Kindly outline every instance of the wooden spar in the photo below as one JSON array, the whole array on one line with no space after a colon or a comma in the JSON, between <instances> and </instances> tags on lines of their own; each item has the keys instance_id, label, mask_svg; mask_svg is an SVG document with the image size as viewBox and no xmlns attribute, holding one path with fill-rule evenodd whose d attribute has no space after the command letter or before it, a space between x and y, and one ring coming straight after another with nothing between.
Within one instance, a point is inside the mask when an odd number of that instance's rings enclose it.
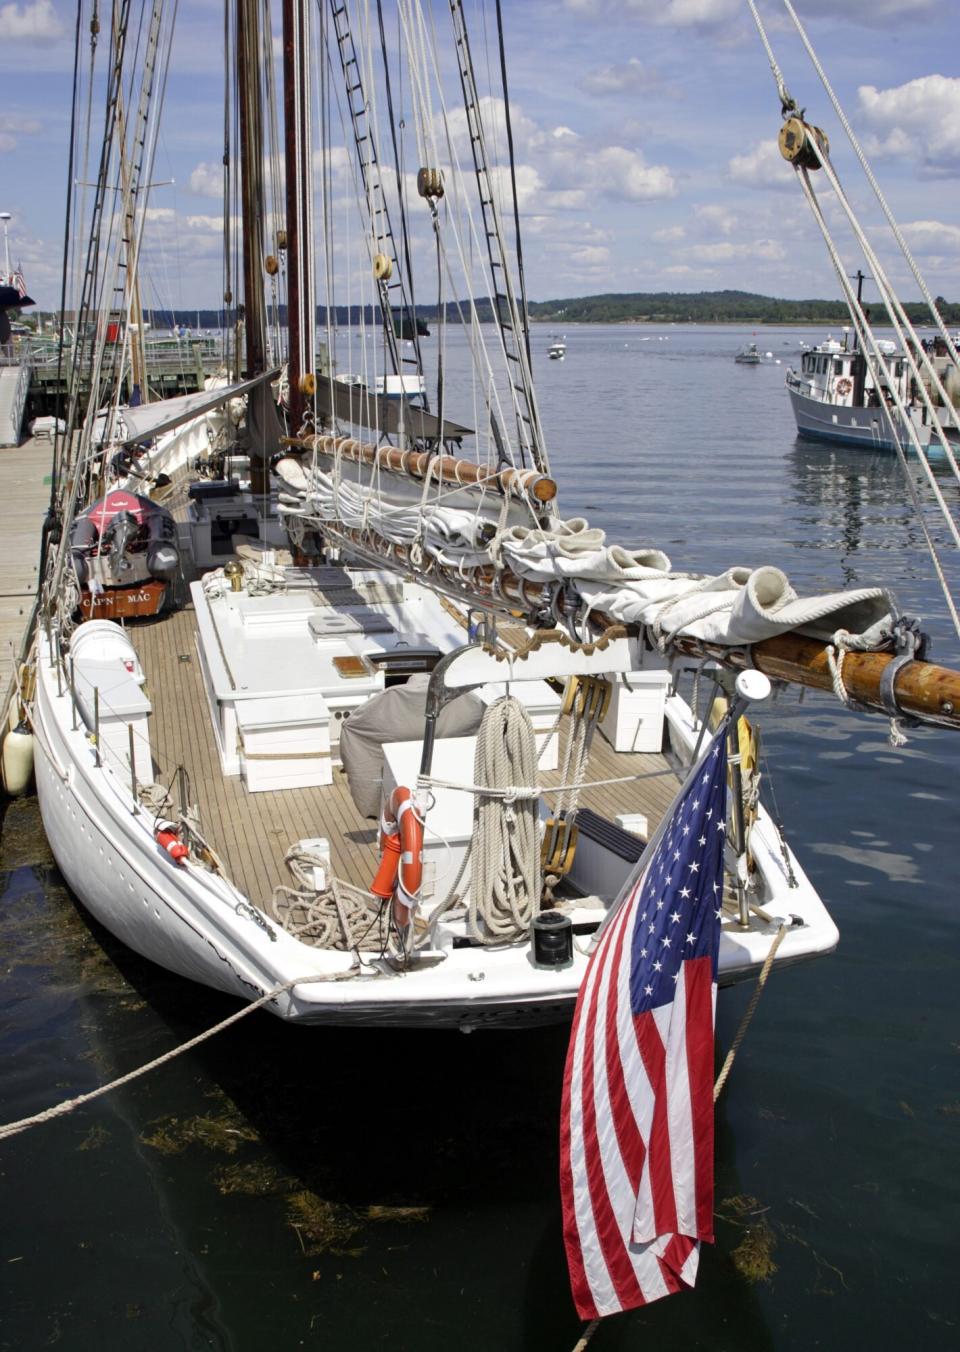
<instances>
[{"instance_id":1,"label":"wooden spar","mask_svg":"<svg viewBox=\"0 0 960 1352\"><path fill-rule=\"evenodd\" d=\"M304 202L305 182L310 180L309 171L303 171L300 153L305 140L302 89L302 57L304 20L302 8L291 0L283 0L282 15L286 229L288 298L287 311L289 394L289 416L292 427L299 428L303 418L304 398L300 383L304 370L313 372L313 361L304 362L303 343L304 336L301 331L300 261L306 215Z\"/></svg>"},{"instance_id":2,"label":"wooden spar","mask_svg":"<svg viewBox=\"0 0 960 1352\"><path fill-rule=\"evenodd\" d=\"M301 438L284 438L284 445L319 452L332 458L337 455L358 463L372 464L422 480L429 470L433 478L464 485L480 485L544 503L552 501L556 497L557 486L554 480L534 470L519 470L512 468L497 470L487 469L471 461L452 456L412 451L389 446L377 446L351 438L328 435L311 435Z\"/></svg>"},{"instance_id":3,"label":"wooden spar","mask_svg":"<svg viewBox=\"0 0 960 1352\"><path fill-rule=\"evenodd\" d=\"M754 643L747 649L730 650L692 638L678 637L672 643L677 651L697 658L712 657L722 665L743 669L751 665L771 678L816 689L832 691L833 685L824 642L793 631ZM904 715L960 729L960 672L924 661L914 661L900 669L894 680L894 692L897 706ZM884 671L897 654L888 652L846 652L842 669L843 687L852 698L878 712L887 714L880 695L880 682Z\"/></svg>"},{"instance_id":4,"label":"wooden spar","mask_svg":"<svg viewBox=\"0 0 960 1352\"><path fill-rule=\"evenodd\" d=\"M414 562L408 547L386 541L376 533L325 522L321 528L379 563L385 558L423 579L424 583L459 600L470 607L490 610L517 618L519 612L535 623L542 623L542 614L554 605L563 614L566 596L549 585L522 579L508 569L486 566L459 570L443 566L426 555ZM776 680L827 691L833 688L824 642L791 631L744 647L731 649L690 637L677 636L671 643L675 651L698 659L711 658L727 668L742 669L752 666ZM960 730L960 672L918 659L901 667L894 680L895 700L902 714ZM880 682L884 671L897 654L886 652L847 652L843 664L843 686L852 698L880 713L888 714L880 697ZM605 629L618 625L612 618L594 610L590 619Z\"/></svg>"},{"instance_id":5,"label":"wooden spar","mask_svg":"<svg viewBox=\"0 0 960 1352\"><path fill-rule=\"evenodd\" d=\"M455 597L472 608L489 610L516 617L519 611L532 618L540 615L550 601L550 588L544 584L523 579L506 569L495 569L491 564L460 570L441 564L427 554L415 561L409 546L387 540L375 532L361 530L336 522L321 521L321 528L324 534L340 540L378 564L386 560L399 566L434 589Z\"/></svg>"},{"instance_id":6,"label":"wooden spar","mask_svg":"<svg viewBox=\"0 0 960 1352\"><path fill-rule=\"evenodd\" d=\"M243 224L243 266L246 346L246 373L251 376L266 370L266 316L262 281L263 249L263 131L260 80L259 7L256 0L237 0L236 11L238 104L241 158L241 189Z\"/></svg>"}]
</instances>

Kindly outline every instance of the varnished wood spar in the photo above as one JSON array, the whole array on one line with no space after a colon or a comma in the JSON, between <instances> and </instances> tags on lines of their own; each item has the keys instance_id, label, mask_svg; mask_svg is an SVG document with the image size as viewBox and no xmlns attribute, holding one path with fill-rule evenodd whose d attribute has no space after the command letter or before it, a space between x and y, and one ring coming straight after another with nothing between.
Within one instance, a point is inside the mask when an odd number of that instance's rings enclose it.
<instances>
[{"instance_id":1,"label":"varnished wood spar","mask_svg":"<svg viewBox=\"0 0 960 1352\"><path fill-rule=\"evenodd\" d=\"M351 438L328 435L312 435L301 438L284 438L283 445L319 452L332 458L338 455L358 463L373 464L423 480L429 470L433 477L451 483L486 486L543 503L552 502L558 489L555 481L534 470L519 470L512 468L489 470L471 461L453 456L406 450L388 446L378 446Z\"/></svg>"},{"instance_id":2,"label":"varnished wood spar","mask_svg":"<svg viewBox=\"0 0 960 1352\"><path fill-rule=\"evenodd\" d=\"M903 713L955 728L960 728L960 672L924 661L915 661L900 669L893 682L896 704ZM822 690L832 690L833 684L823 642L791 632L758 642L749 649L753 666L772 678ZM847 652L842 667L843 686L851 697L879 712L886 712L880 699L880 682L884 671L896 654L881 652ZM741 668L750 665L742 650L729 650L693 639L679 638L674 642L677 649L690 656L714 658L723 665Z\"/></svg>"},{"instance_id":3,"label":"varnished wood spar","mask_svg":"<svg viewBox=\"0 0 960 1352\"><path fill-rule=\"evenodd\" d=\"M566 609L565 592L554 598L552 587L520 578L508 569L495 570L488 566L458 570L445 567L426 554L421 562L414 562L407 547L390 543L371 531L360 531L335 523L323 523L323 530L375 561L393 560L438 590L478 607L504 614L522 613L533 624L554 603L562 614ZM728 668L741 669L752 665L772 678L822 690L833 690L825 643L792 632L758 642L746 649L730 649L693 638L678 637L672 642L676 651L698 658L710 657ZM915 661L901 668L893 686L897 704L902 713L960 729L960 672L923 661ZM896 654L847 652L843 665L843 685L851 697L879 712L885 712L880 695L881 676ZM619 622L595 610L590 619L607 629Z\"/></svg>"}]
</instances>

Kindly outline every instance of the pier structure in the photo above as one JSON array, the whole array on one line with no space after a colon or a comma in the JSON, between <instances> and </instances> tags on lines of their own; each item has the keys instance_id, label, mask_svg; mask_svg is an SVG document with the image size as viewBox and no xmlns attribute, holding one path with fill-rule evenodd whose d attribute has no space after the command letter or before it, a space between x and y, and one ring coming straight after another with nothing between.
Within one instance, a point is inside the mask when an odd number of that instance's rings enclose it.
<instances>
[{"instance_id":1,"label":"pier structure","mask_svg":"<svg viewBox=\"0 0 960 1352\"><path fill-rule=\"evenodd\" d=\"M0 454L0 695L0 716L5 716L13 689L16 666L31 617L39 583L39 567L42 528L49 503L53 442L51 438L31 438L17 448L4 449Z\"/></svg>"}]
</instances>

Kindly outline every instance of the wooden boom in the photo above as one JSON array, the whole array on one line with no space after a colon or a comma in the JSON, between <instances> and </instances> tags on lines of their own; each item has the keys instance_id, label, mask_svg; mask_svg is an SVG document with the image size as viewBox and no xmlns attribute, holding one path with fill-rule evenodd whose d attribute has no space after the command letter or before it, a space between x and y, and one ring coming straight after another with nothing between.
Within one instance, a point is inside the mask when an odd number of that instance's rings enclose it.
<instances>
[{"instance_id":1,"label":"wooden boom","mask_svg":"<svg viewBox=\"0 0 960 1352\"><path fill-rule=\"evenodd\" d=\"M832 690L833 685L824 642L790 632L754 644L749 648L750 662L744 650L732 650L690 638L678 637L674 643L678 651L697 657L712 657L723 665L742 669L751 665L771 678L823 690ZM894 680L894 695L898 708L905 715L952 728L960 728L960 672L928 662L917 660L901 667ZM842 672L844 688L851 697L877 711L887 713L880 696L880 682L884 671L897 654L886 652L846 652Z\"/></svg>"},{"instance_id":2,"label":"wooden boom","mask_svg":"<svg viewBox=\"0 0 960 1352\"><path fill-rule=\"evenodd\" d=\"M434 478L467 486L485 486L544 504L554 500L557 490L556 481L533 470L520 470L513 468L494 470L455 456L409 450L363 442L353 438L329 435L309 435L301 438L283 438L283 445L321 453L332 458L338 455L357 463L376 464L383 468L421 479L429 472Z\"/></svg>"},{"instance_id":3,"label":"wooden boom","mask_svg":"<svg viewBox=\"0 0 960 1352\"><path fill-rule=\"evenodd\" d=\"M461 570L449 569L427 556L415 562L408 547L387 541L371 530L363 531L326 521L321 529L379 563L385 558L423 578L426 584L466 605L541 623L544 611L554 604L564 613L564 593L553 598L550 586L524 579L505 568L495 569L488 565ZM672 640L675 650L688 656L713 659L727 668L742 669L752 666L774 679L821 690L833 690L825 643L790 631L743 648L730 648L681 635ZM894 695L900 713L937 725L960 729L960 672L916 659L898 670L894 682ZM887 652L846 652L842 671L844 688L852 698L874 710L889 715L880 695L881 676L896 654ZM590 619L606 630L619 622L595 610Z\"/></svg>"}]
</instances>

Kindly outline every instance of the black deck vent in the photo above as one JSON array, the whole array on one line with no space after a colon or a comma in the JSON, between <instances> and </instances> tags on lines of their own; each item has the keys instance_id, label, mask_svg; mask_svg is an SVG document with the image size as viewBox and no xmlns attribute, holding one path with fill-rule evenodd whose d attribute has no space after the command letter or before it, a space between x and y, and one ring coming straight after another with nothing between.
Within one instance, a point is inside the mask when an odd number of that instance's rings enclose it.
<instances>
[{"instance_id":1,"label":"black deck vent","mask_svg":"<svg viewBox=\"0 0 960 1352\"><path fill-rule=\"evenodd\" d=\"M639 837L625 830L609 819L587 808L578 809L575 821L581 835L593 841L618 857L630 863L636 863L643 851L646 842Z\"/></svg>"}]
</instances>

